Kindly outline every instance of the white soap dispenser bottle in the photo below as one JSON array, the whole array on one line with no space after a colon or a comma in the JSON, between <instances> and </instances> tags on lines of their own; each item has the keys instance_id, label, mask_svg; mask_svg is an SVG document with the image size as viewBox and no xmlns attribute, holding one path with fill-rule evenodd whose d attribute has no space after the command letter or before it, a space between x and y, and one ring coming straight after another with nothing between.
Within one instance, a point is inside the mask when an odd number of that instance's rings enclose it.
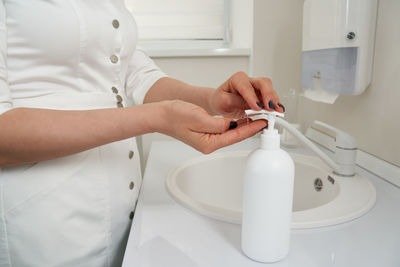
<instances>
[{"instance_id":1,"label":"white soap dispenser bottle","mask_svg":"<svg viewBox=\"0 0 400 267\"><path fill-rule=\"evenodd\" d=\"M274 127L275 121L275 116L281 113L264 111L260 114L268 119L268 129L264 129L261 135L261 140L260 147L251 153L248 157L245 167L244 176L242 230L242 237L241 244L243 252L250 258L256 261L263 262L276 262L286 257L289 252L290 234L292 211L294 176L294 163L289 154L280 148L280 136Z\"/></svg>"}]
</instances>

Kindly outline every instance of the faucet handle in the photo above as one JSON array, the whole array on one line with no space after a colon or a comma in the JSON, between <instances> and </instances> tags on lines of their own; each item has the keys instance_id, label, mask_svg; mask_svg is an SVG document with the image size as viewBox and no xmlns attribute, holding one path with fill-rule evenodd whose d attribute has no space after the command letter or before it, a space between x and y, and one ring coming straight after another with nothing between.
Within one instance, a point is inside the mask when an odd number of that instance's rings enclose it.
<instances>
[{"instance_id":1,"label":"faucet handle","mask_svg":"<svg viewBox=\"0 0 400 267\"><path fill-rule=\"evenodd\" d=\"M355 138L347 133L332 126L323 122L315 120L313 124L318 125L335 133L335 144L337 148L346 149L356 149L357 147Z\"/></svg>"},{"instance_id":2,"label":"faucet handle","mask_svg":"<svg viewBox=\"0 0 400 267\"><path fill-rule=\"evenodd\" d=\"M335 161L338 165L339 169L333 172L337 174L343 176L354 176L355 172L356 160L356 156L357 150L355 138L348 134L332 126L322 122L318 121L314 121L314 124L318 125L335 133L335 148L334 153L335 153L334 157Z\"/></svg>"}]
</instances>

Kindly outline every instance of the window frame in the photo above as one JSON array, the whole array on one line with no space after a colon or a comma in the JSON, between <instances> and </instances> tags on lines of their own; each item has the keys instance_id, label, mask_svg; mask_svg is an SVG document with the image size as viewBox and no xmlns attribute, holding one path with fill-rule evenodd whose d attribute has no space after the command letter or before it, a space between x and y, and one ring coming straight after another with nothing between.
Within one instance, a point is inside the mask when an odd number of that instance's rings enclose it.
<instances>
[{"instance_id":1,"label":"window frame","mask_svg":"<svg viewBox=\"0 0 400 267\"><path fill-rule=\"evenodd\" d=\"M252 20L253 16L254 0L224 0L224 35L223 39L216 40L208 39L183 39L169 40L165 39L151 40L138 40L138 47L148 54L151 57L188 57L209 56L213 57L218 56L242 56L251 57L252 51L253 22ZM242 15L244 8L246 9L244 19ZM250 25L244 28L243 25ZM236 29L231 28L236 25ZM242 38L239 42L238 38ZM242 35L245 36L243 40Z\"/></svg>"}]
</instances>

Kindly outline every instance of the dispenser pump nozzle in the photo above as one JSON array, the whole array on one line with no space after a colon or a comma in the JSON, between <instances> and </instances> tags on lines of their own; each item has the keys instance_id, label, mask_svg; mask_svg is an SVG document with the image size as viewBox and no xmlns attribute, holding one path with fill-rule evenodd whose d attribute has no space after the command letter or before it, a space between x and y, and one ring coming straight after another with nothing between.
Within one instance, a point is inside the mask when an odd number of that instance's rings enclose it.
<instances>
[{"instance_id":1,"label":"dispenser pump nozzle","mask_svg":"<svg viewBox=\"0 0 400 267\"><path fill-rule=\"evenodd\" d=\"M276 111L260 110L261 111L253 110L250 109L245 111L246 115L250 117L253 117L253 119L264 119L268 120L268 129L265 131L271 132L274 130L275 124L276 116L283 117L284 117L284 113L281 113Z\"/></svg>"},{"instance_id":2,"label":"dispenser pump nozzle","mask_svg":"<svg viewBox=\"0 0 400 267\"><path fill-rule=\"evenodd\" d=\"M247 116L252 118L254 120L260 119L264 119L268 120L268 128L263 130L262 134L261 135L261 148L268 149L279 149L280 145L280 138L278 132L275 128L275 124L276 116L284 117L284 115L285 114L274 111L260 110L261 111L253 110L246 110L245 112Z\"/></svg>"}]
</instances>

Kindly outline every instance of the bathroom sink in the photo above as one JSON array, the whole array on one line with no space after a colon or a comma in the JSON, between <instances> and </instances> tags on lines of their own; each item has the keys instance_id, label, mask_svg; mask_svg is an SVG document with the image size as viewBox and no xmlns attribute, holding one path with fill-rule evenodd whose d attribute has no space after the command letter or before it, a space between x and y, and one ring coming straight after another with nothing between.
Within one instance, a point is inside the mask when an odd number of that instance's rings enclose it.
<instances>
[{"instance_id":1,"label":"bathroom sink","mask_svg":"<svg viewBox=\"0 0 400 267\"><path fill-rule=\"evenodd\" d=\"M326 226L347 222L361 216L369 211L374 205L376 198L376 192L374 187L368 179L357 174L353 177L343 177L335 175L319 158L300 154L290 153L295 163L295 177L293 207L292 228L310 228ZM211 218L231 223L241 224L243 171L246 159L250 151L234 151L232 152L224 152L201 156L183 163L182 165L171 171L166 180L166 185L169 192L177 202L195 212Z\"/></svg>"}]
</instances>

